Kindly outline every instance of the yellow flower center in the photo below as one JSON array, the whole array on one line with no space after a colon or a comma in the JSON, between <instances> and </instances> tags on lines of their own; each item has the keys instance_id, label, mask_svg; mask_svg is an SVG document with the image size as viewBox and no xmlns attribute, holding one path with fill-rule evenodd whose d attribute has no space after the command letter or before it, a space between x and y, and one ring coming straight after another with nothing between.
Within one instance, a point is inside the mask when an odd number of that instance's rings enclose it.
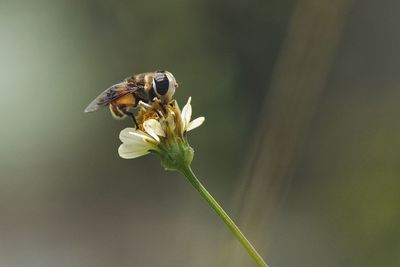
<instances>
[{"instance_id":1,"label":"yellow flower center","mask_svg":"<svg viewBox=\"0 0 400 267\"><path fill-rule=\"evenodd\" d=\"M136 116L136 120L141 131L145 131L143 124L146 120L153 119L158 120L161 124L167 118L173 114L174 120L176 125L180 124L177 120L178 116L179 118L180 113L174 104L174 100L167 104L161 104L161 103L157 101L153 101L151 105L152 108L148 107L150 108L141 107L138 112Z\"/></svg>"}]
</instances>

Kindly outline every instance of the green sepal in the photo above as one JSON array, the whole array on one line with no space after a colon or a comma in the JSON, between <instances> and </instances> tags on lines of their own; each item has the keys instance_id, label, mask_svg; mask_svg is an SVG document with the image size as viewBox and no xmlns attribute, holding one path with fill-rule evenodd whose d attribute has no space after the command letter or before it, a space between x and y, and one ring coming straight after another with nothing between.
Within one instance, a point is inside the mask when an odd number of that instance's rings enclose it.
<instances>
[{"instance_id":1,"label":"green sepal","mask_svg":"<svg viewBox=\"0 0 400 267\"><path fill-rule=\"evenodd\" d=\"M159 145L159 152L155 154L160 156L161 160L161 164L165 170L172 171L181 171L190 165L193 159L194 155L194 150L190 146L186 140L173 139L169 142L165 143Z\"/></svg>"}]
</instances>

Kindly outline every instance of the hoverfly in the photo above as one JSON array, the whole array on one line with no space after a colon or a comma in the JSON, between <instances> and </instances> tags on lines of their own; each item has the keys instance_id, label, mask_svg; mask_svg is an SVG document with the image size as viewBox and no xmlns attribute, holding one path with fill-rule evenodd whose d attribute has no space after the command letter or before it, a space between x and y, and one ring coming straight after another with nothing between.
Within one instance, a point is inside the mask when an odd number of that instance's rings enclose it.
<instances>
[{"instance_id":1,"label":"hoverfly","mask_svg":"<svg viewBox=\"0 0 400 267\"><path fill-rule=\"evenodd\" d=\"M123 81L108 88L98 96L86 107L85 112L91 112L96 111L102 107L108 106L114 118L119 119L123 119L128 116L131 117L137 126L136 120L131 110L137 107L140 101L149 104L156 98L160 100L162 104L166 104L170 102L178 85L174 76L169 71L157 71L151 72L137 74L127 78Z\"/></svg>"}]
</instances>

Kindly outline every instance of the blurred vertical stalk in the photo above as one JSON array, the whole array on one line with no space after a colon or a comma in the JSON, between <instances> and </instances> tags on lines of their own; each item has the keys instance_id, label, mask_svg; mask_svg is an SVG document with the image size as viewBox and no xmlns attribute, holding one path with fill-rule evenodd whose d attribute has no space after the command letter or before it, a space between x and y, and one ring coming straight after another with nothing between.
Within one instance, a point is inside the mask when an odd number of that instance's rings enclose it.
<instances>
[{"instance_id":1,"label":"blurred vertical stalk","mask_svg":"<svg viewBox=\"0 0 400 267\"><path fill-rule=\"evenodd\" d=\"M336 49L350 4L350 0L339 0L335 1L321 0L298 0L289 24L286 37L273 75L271 87L265 98L255 138L245 166L242 182L236 193L235 200L238 211L239 224L250 239L255 241L255 245L259 247L261 252L267 252L267 242L268 226L274 216L274 211L285 196L296 159L296 155L301 145L311 121L321 93L324 88L327 75L332 65ZM225 255L223 266L247 266L248 260L236 244L231 241Z\"/></svg>"},{"instance_id":2,"label":"blurred vertical stalk","mask_svg":"<svg viewBox=\"0 0 400 267\"><path fill-rule=\"evenodd\" d=\"M250 256L258 266L263 267L269 267L264 260L250 242L245 236L234 222L219 204L214 198L207 190L198 179L194 173L189 165L182 168L181 172L188 180L192 185L200 194L203 198L223 221L228 227L243 246L246 250Z\"/></svg>"}]
</instances>

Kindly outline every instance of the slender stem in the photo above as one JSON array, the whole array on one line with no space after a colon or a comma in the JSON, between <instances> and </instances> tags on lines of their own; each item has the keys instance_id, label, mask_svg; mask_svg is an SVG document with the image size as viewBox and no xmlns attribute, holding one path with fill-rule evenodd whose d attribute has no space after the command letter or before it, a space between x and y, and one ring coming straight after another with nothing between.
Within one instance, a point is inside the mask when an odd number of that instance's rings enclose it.
<instances>
[{"instance_id":1,"label":"slender stem","mask_svg":"<svg viewBox=\"0 0 400 267\"><path fill-rule=\"evenodd\" d=\"M218 203L206 189L197 178L192 170L190 166L188 166L183 168L182 172L186 177L189 181L214 210L230 229L240 242L245 248L252 258L254 259L258 266L263 267L269 267L253 246L247 239L233 221Z\"/></svg>"}]
</instances>

